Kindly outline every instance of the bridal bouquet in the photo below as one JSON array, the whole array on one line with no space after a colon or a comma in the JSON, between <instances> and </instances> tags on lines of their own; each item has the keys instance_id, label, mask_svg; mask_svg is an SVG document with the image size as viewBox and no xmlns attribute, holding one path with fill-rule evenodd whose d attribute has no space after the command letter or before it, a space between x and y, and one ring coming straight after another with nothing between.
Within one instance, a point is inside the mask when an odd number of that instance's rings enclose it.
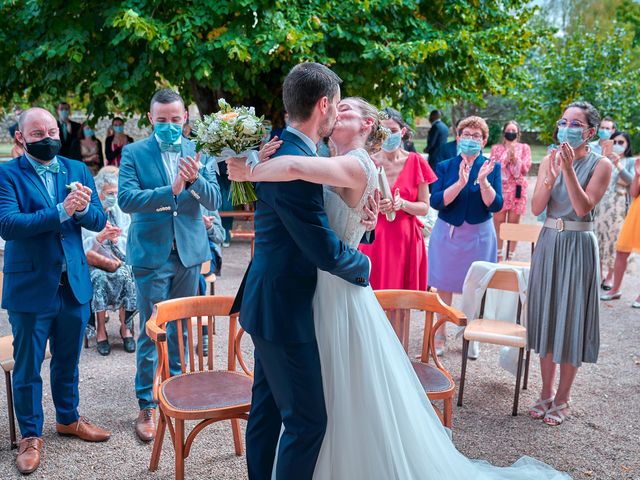
<instances>
[{"instance_id":1,"label":"bridal bouquet","mask_svg":"<svg viewBox=\"0 0 640 480\"><path fill-rule=\"evenodd\" d=\"M204 115L202 119L195 122L194 127L197 150L218 157L219 162L231 157L247 157L247 164L254 164L258 162L257 148L265 134L263 123L264 117L256 117L254 107L232 107L223 99L218 99L220 110L212 115ZM257 200L253 185L249 182L231 182L231 200L234 205L245 204Z\"/></svg>"}]
</instances>

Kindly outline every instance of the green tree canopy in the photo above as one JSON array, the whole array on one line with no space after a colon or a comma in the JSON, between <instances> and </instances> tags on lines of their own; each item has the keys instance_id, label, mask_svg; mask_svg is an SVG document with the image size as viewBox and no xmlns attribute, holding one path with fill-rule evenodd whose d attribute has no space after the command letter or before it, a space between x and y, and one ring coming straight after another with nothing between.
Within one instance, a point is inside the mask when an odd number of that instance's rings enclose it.
<instances>
[{"instance_id":1,"label":"green tree canopy","mask_svg":"<svg viewBox=\"0 0 640 480\"><path fill-rule=\"evenodd\" d=\"M2 1L0 15L7 20L0 25L0 99L5 105L18 101L32 103L72 96L91 116L102 117L114 110L127 113L147 111L149 98L159 86L177 86L188 101L195 101L203 114L216 110L216 98L223 97L234 104L254 105L259 113L276 118L282 113L281 82L291 67L302 61L316 61L328 65L344 79L344 95L360 95L375 103L393 105L407 113L422 113L427 106L463 100L480 102L485 93L500 94L512 90L522 79L525 54L540 38L528 25L533 11L527 0L426 0L213 0L207 1L125 0L105 2L92 0Z\"/></svg>"}]
</instances>

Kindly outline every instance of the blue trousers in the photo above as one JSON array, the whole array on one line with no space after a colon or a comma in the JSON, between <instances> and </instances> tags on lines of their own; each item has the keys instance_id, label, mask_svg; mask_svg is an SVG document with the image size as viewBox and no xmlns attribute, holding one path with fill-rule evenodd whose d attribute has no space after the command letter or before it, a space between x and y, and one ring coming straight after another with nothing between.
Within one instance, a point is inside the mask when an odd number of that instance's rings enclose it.
<instances>
[{"instance_id":1,"label":"blue trousers","mask_svg":"<svg viewBox=\"0 0 640 480\"><path fill-rule=\"evenodd\" d=\"M49 308L38 313L29 313L9 311L9 320L12 328L15 365L13 372L13 388L15 403L15 411L22 437L41 437L44 418L42 406L42 387L41 368L44 358L47 340L49 340L51 353L50 376L52 396L56 412L56 421L61 424L69 425L79 418L78 410L79 398L78 382L79 374L78 365L83 342L83 335L89 315L89 303L79 304L69 286L60 286L54 300Z\"/></svg>"},{"instance_id":2,"label":"blue trousers","mask_svg":"<svg viewBox=\"0 0 640 480\"><path fill-rule=\"evenodd\" d=\"M255 348L254 381L252 395L252 404L246 434L248 474L250 480L270 480L282 424L285 428L281 437L277 455L276 478L281 479L311 480L324 436L327 422L318 350L315 342L289 345L275 344L252 335Z\"/></svg>"},{"instance_id":3,"label":"blue trousers","mask_svg":"<svg viewBox=\"0 0 640 480\"><path fill-rule=\"evenodd\" d=\"M136 353L137 367L135 381L135 389L140 409L156 407L153 397L152 386L157 364L157 353L155 345L146 333L146 323L152 314L154 305L164 300L198 295L200 265L188 268L183 266L177 254L173 251L168 260L160 267L156 269L149 269L138 267L133 267L137 290L137 298L140 322ZM167 325L167 338L169 349L170 371L172 375L180 373L179 353L176 322ZM185 327L183 331L184 345L186 346L187 332Z\"/></svg>"}]
</instances>

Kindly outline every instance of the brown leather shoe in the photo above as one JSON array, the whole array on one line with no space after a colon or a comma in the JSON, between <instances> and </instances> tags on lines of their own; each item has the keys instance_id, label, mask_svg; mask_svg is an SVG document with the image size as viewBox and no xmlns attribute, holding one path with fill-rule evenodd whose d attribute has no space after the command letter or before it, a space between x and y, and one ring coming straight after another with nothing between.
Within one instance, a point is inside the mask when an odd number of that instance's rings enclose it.
<instances>
[{"instance_id":1,"label":"brown leather shoe","mask_svg":"<svg viewBox=\"0 0 640 480\"><path fill-rule=\"evenodd\" d=\"M142 442L147 442L151 441L155 438L156 430L155 409L151 408L148 408L141 410L137 418L135 426L136 433Z\"/></svg>"},{"instance_id":2,"label":"brown leather shoe","mask_svg":"<svg viewBox=\"0 0 640 480\"><path fill-rule=\"evenodd\" d=\"M85 441L90 442L100 442L108 440L111 436L111 432L91 424L86 418L81 416L77 421L69 425L56 424L56 431L63 436L76 436Z\"/></svg>"},{"instance_id":3,"label":"brown leather shoe","mask_svg":"<svg viewBox=\"0 0 640 480\"><path fill-rule=\"evenodd\" d=\"M42 444L42 439L38 437L28 437L20 440L18 454L16 460L16 466L20 473L25 474L29 474L35 471L38 467L40 463Z\"/></svg>"}]
</instances>

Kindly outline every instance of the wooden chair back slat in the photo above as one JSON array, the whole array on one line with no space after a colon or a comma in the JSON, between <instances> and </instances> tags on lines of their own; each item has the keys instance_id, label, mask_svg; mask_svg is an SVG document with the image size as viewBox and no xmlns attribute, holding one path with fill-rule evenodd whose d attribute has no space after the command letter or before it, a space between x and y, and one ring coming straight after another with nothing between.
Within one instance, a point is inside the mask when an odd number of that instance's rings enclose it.
<instances>
[{"instance_id":1,"label":"wooden chair back slat","mask_svg":"<svg viewBox=\"0 0 640 480\"><path fill-rule=\"evenodd\" d=\"M499 236L502 241L521 241L533 243L536 243L542 228L542 224L502 223L500 226Z\"/></svg>"},{"instance_id":2,"label":"wooden chair back slat","mask_svg":"<svg viewBox=\"0 0 640 480\"><path fill-rule=\"evenodd\" d=\"M519 289L517 273L513 270L496 270L491 280L487 286L487 289L496 289L509 291L514 292L519 292Z\"/></svg>"},{"instance_id":3,"label":"wooden chair back slat","mask_svg":"<svg viewBox=\"0 0 640 480\"><path fill-rule=\"evenodd\" d=\"M213 345L214 347L214 338L213 331L214 317L208 315L207 319L207 323L209 338L210 346ZM214 359L215 355L211 354L207 358L207 365L209 370L214 370ZM216 349L210 349L210 352L214 352Z\"/></svg>"},{"instance_id":4,"label":"wooden chair back slat","mask_svg":"<svg viewBox=\"0 0 640 480\"><path fill-rule=\"evenodd\" d=\"M185 358L184 351L183 328L183 323L180 319L176 319L176 325L178 334L177 335L179 347L179 352L181 369L182 373L186 373Z\"/></svg>"},{"instance_id":5,"label":"wooden chair back slat","mask_svg":"<svg viewBox=\"0 0 640 480\"><path fill-rule=\"evenodd\" d=\"M429 311L425 312L424 326L424 330L422 342L421 361L425 363L429 363L430 345L429 337L430 338L433 325L433 312Z\"/></svg>"},{"instance_id":6,"label":"wooden chair back slat","mask_svg":"<svg viewBox=\"0 0 640 480\"><path fill-rule=\"evenodd\" d=\"M177 344L179 352L182 373L186 373L187 369L185 359L189 361L188 372L208 370L215 370L215 337L212 333L215 323L216 317L229 318L229 329L227 357L227 368L231 371L236 371L238 362L244 371L250 375L240 349L240 337L244 331L238 332L238 314L228 315L235 298L228 296L198 296L170 300L156 304L152 316L147 324L147 332L159 346L162 359L161 371L164 379L169 378L170 374L168 364L168 350L166 328L169 323L175 323L177 332ZM203 329L206 325L209 331L209 354L205 363L203 352ZM183 340L183 335L185 328L187 340ZM198 346L196 351L194 339L197 339ZM196 330L196 335L192 332L195 324Z\"/></svg>"}]
</instances>

